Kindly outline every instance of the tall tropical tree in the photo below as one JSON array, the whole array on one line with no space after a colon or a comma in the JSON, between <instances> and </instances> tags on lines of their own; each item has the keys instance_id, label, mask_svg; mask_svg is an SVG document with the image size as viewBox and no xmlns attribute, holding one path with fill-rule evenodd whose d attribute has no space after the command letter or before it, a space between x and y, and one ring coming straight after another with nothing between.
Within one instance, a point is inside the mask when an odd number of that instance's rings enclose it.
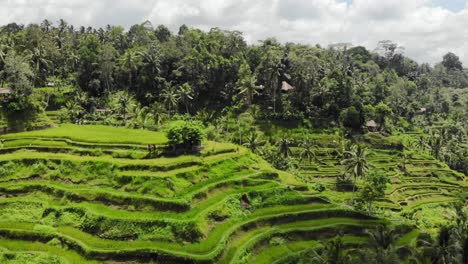
<instances>
[{"instance_id":1,"label":"tall tropical tree","mask_svg":"<svg viewBox=\"0 0 468 264\"><path fill-rule=\"evenodd\" d=\"M314 250L314 254L312 257L312 263L321 264L346 264L351 263L351 259L349 255L346 254L346 248L341 236L327 241L324 246L320 251L320 253Z\"/></svg>"},{"instance_id":2,"label":"tall tropical tree","mask_svg":"<svg viewBox=\"0 0 468 264\"><path fill-rule=\"evenodd\" d=\"M137 61L138 57L136 52L132 50L127 50L123 56L121 57L120 62L122 68L125 73L126 71L128 84L129 85L129 89L132 90L133 88L133 84L134 74L137 69Z\"/></svg>"},{"instance_id":3,"label":"tall tropical tree","mask_svg":"<svg viewBox=\"0 0 468 264\"><path fill-rule=\"evenodd\" d=\"M418 257L421 259L429 259L430 263L439 264L455 264L462 263L460 254L461 250L462 250L451 229L451 228L444 226L440 228L436 239L434 240L429 236L425 238L418 241L419 245L423 252Z\"/></svg>"},{"instance_id":4,"label":"tall tropical tree","mask_svg":"<svg viewBox=\"0 0 468 264\"><path fill-rule=\"evenodd\" d=\"M239 96L243 97L248 107L252 106L254 96L259 95L262 88L262 86L256 85L257 80L253 74L248 63L244 61L239 70L239 79L236 84L238 91Z\"/></svg>"},{"instance_id":5,"label":"tall tropical tree","mask_svg":"<svg viewBox=\"0 0 468 264\"><path fill-rule=\"evenodd\" d=\"M155 88L156 81L159 74L161 70L160 68L161 62L161 55L158 48L155 44L152 44L147 50L138 52L137 53L142 59L143 64L146 69L147 73L149 76L150 82L151 84L151 88Z\"/></svg>"},{"instance_id":6,"label":"tall tropical tree","mask_svg":"<svg viewBox=\"0 0 468 264\"><path fill-rule=\"evenodd\" d=\"M314 143L314 142L309 139L304 139L302 143L301 144L302 149L300 155L300 157L308 162L308 164L311 164L312 160L316 160L317 158L317 156L314 150L315 147L317 147Z\"/></svg>"},{"instance_id":7,"label":"tall tropical tree","mask_svg":"<svg viewBox=\"0 0 468 264\"><path fill-rule=\"evenodd\" d=\"M258 149L262 144L262 142L260 141L258 133L254 132L251 132L247 138L245 143L244 144L244 145L255 153L259 150Z\"/></svg>"},{"instance_id":8,"label":"tall tropical tree","mask_svg":"<svg viewBox=\"0 0 468 264\"><path fill-rule=\"evenodd\" d=\"M370 244L372 249L362 256L362 263L372 263L399 264L400 261L396 252L396 247L395 243L399 237L398 233L394 229L387 226L379 225L376 229L366 231L370 238Z\"/></svg>"},{"instance_id":9,"label":"tall tropical tree","mask_svg":"<svg viewBox=\"0 0 468 264\"><path fill-rule=\"evenodd\" d=\"M442 136L441 135L437 133L433 133L429 142L430 150L431 148L431 153L435 158L440 159L441 157L441 151L444 145L444 141Z\"/></svg>"},{"instance_id":10,"label":"tall tropical tree","mask_svg":"<svg viewBox=\"0 0 468 264\"><path fill-rule=\"evenodd\" d=\"M129 93L125 92L119 92L116 96L115 102L114 103L114 107L120 117L124 122L124 124L126 124L128 115L131 111L136 105L133 98Z\"/></svg>"},{"instance_id":11,"label":"tall tropical tree","mask_svg":"<svg viewBox=\"0 0 468 264\"><path fill-rule=\"evenodd\" d=\"M190 101L193 100L194 93L193 89L189 83L184 83L183 85L179 86L177 92L179 97L185 106L186 112L188 115L189 113L189 109Z\"/></svg>"},{"instance_id":12,"label":"tall tropical tree","mask_svg":"<svg viewBox=\"0 0 468 264\"><path fill-rule=\"evenodd\" d=\"M174 113L179 103L180 99L179 93L175 90L173 86L170 86L163 90L160 95L163 103L169 113Z\"/></svg>"},{"instance_id":13,"label":"tall tropical tree","mask_svg":"<svg viewBox=\"0 0 468 264\"><path fill-rule=\"evenodd\" d=\"M292 154L291 148L290 147L291 143L287 138L283 137L284 138L281 138L278 144L278 152L285 158L287 158L291 156Z\"/></svg>"},{"instance_id":14,"label":"tall tropical tree","mask_svg":"<svg viewBox=\"0 0 468 264\"><path fill-rule=\"evenodd\" d=\"M39 46L35 47L31 50L27 56L31 61L33 65L34 77L34 86L38 86L41 81L43 81L43 77L47 74L47 72L52 66L52 61L48 58L45 50L43 46L39 45Z\"/></svg>"},{"instance_id":15,"label":"tall tropical tree","mask_svg":"<svg viewBox=\"0 0 468 264\"><path fill-rule=\"evenodd\" d=\"M353 183L353 202L354 200L354 195L357 178L364 177L367 173L369 171L370 165L367 158L369 154L368 149L359 145L353 145L350 151L345 151L345 154L344 158L341 162L342 165L344 165L345 172L346 172L352 175L354 180Z\"/></svg>"}]
</instances>

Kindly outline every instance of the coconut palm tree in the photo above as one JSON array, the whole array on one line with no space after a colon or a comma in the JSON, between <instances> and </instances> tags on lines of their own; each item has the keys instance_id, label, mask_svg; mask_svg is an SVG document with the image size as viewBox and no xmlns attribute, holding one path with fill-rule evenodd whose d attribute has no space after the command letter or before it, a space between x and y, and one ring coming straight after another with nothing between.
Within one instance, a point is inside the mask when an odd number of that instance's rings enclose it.
<instances>
[{"instance_id":1,"label":"coconut palm tree","mask_svg":"<svg viewBox=\"0 0 468 264\"><path fill-rule=\"evenodd\" d=\"M468 263L468 204L466 203L458 202L453 204L453 210L451 214L451 220L453 224L452 230L452 239L454 243L458 245L459 254L459 258L461 261L461 263Z\"/></svg>"},{"instance_id":2,"label":"coconut palm tree","mask_svg":"<svg viewBox=\"0 0 468 264\"><path fill-rule=\"evenodd\" d=\"M459 243L457 243L456 239L453 234L451 228L444 226L439 229L437 239L433 240L428 236L418 241L419 246L422 250L422 256L418 256L419 258L430 259L430 263L435 264L456 264L461 263L461 257L460 253L462 249Z\"/></svg>"},{"instance_id":3,"label":"coconut palm tree","mask_svg":"<svg viewBox=\"0 0 468 264\"><path fill-rule=\"evenodd\" d=\"M278 144L278 152L285 158L287 158L292 155L292 152L290 148L290 142L287 138L283 137L284 138L281 138Z\"/></svg>"},{"instance_id":4,"label":"coconut palm tree","mask_svg":"<svg viewBox=\"0 0 468 264\"><path fill-rule=\"evenodd\" d=\"M259 139L259 135L254 131L255 132L250 133L250 135L248 136L244 145L245 146L255 153L258 151L258 147L262 145L262 143Z\"/></svg>"},{"instance_id":5,"label":"coconut palm tree","mask_svg":"<svg viewBox=\"0 0 468 264\"><path fill-rule=\"evenodd\" d=\"M301 144L302 150L300 154L301 159L307 160L308 164L311 164L313 158L315 161L317 158L316 154L313 148L318 146L314 143L314 142L309 139L304 139L302 143Z\"/></svg>"},{"instance_id":6,"label":"coconut palm tree","mask_svg":"<svg viewBox=\"0 0 468 264\"><path fill-rule=\"evenodd\" d=\"M152 88L154 88L156 77L160 72L160 55L159 51L155 45L151 45L151 46L148 50L136 53L142 58L143 65L147 68L152 80L151 85L152 83Z\"/></svg>"},{"instance_id":7,"label":"coconut palm tree","mask_svg":"<svg viewBox=\"0 0 468 264\"><path fill-rule=\"evenodd\" d=\"M34 78L34 86L38 86L41 80L41 76L42 76L47 73L48 69L52 67L52 61L48 59L44 48L41 44L37 47L35 47L30 51L28 50L27 58L30 59L32 64L33 64Z\"/></svg>"},{"instance_id":8,"label":"coconut palm tree","mask_svg":"<svg viewBox=\"0 0 468 264\"><path fill-rule=\"evenodd\" d=\"M138 57L136 52L129 50L123 55L123 56L120 61L121 67L126 71L128 75L128 79L129 89L131 90L133 87L133 73L136 71L137 67L137 59Z\"/></svg>"},{"instance_id":9,"label":"coconut palm tree","mask_svg":"<svg viewBox=\"0 0 468 264\"><path fill-rule=\"evenodd\" d=\"M121 93L118 95L117 102L117 109L119 114L123 120L125 125L127 122L127 116L128 114L134 106L135 106L131 96L127 93Z\"/></svg>"},{"instance_id":10,"label":"coconut palm tree","mask_svg":"<svg viewBox=\"0 0 468 264\"><path fill-rule=\"evenodd\" d=\"M182 101L185 106L186 110L186 113L189 114L189 105L191 100L193 100L193 93L194 95L193 88L187 83L182 84L184 85L179 86L177 91L178 95L178 96Z\"/></svg>"},{"instance_id":11,"label":"coconut palm tree","mask_svg":"<svg viewBox=\"0 0 468 264\"><path fill-rule=\"evenodd\" d=\"M168 87L162 91L160 95L162 99L162 101L166 108L170 113L174 113L174 111L178 105L180 98L179 94L177 93L173 87Z\"/></svg>"},{"instance_id":12,"label":"coconut palm tree","mask_svg":"<svg viewBox=\"0 0 468 264\"><path fill-rule=\"evenodd\" d=\"M366 232L370 238L370 244L372 248L370 251L364 251L365 254L361 254L361 263L370 263L395 264L399 264L400 261L396 252L395 244L398 238L399 238L399 234L394 229L387 226L379 225L373 230L369 230Z\"/></svg>"},{"instance_id":13,"label":"coconut palm tree","mask_svg":"<svg viewBox=\"0 0 468 264\"><path fill-rule=\"evenodd\" d=\"M357 178L361 177L365 177L365 176L369 170L370 166L368 162L367 157L369 154L367 149L359 145L353 145L349 151L345 151L344 158L341 162L342 165L344 165L345 172L350 173L353 177L353 202L354 200L354 195L356 182Z\"/></svg>"},{"instance_id":14,"label":"coconut palm tree","mask_svg":"<svg viewBox=\"0 0 468 264\"><path fill-rule=\"evenodd\" d=\"M434 133L431 137L430 141L429 142L429 147L430 145L432 155L437 159L440 159L440 155L442 148L444 144L443 138L440 134L436 133Z\"/></svg>"},{"instance_id":15,"label":"coconut palm tree","mask_svg":"<svg viewBox=\"0 0 468 264\"><path fill-rule=\"evenodd\" d=\"M327 241L323 248L321 250L320 255L317 251L313 251L312 263L321 264L344 264L351 263L351 259L349 255L347 255L345 249L345 245L342 240L341 236Z\"/></svg>"},{"instance_id":16,"label":"coconut palm tree","mask_svg":"<svg viewBox=\"0 0 468 264\"><path fill-rule=\"evenodd\" d=\"M406 175L408 173L407 168L408 162L409 164L410 159L409 155L407 153L403 153L401 160L399 164L400 170Z\"/></svg>"}]
</instances>

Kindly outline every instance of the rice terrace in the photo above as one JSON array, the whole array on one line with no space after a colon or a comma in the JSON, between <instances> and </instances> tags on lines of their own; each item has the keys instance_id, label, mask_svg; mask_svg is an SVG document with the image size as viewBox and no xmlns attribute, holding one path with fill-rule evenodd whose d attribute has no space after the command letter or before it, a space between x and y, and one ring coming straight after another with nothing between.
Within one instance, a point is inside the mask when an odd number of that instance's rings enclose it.
<instances>
[{"instance_id":1,"label":"rice terrace","mask_svg":"<svg viewBox=\"0 0 468 264\"><path fill-rule=\"evenodd\" d=\"M183 25L175 32L163 25L154 27L150 21L130 26L76 27L62 19L53 22L46 19L39 23L5 23L0 29L0 263L16 264L25 263L204 263L349 264L353 263L468 264L468 71L463 65L463 59L449 51L435 64L420 63L405 54L399 44L390 40L378 41L376 49L344 43L327 46L282 42L270 37L257 43L247 42L241 32L213 28L207 31ZM352 9L353 1L343 4Z\"/></svg>"}]
</instances>

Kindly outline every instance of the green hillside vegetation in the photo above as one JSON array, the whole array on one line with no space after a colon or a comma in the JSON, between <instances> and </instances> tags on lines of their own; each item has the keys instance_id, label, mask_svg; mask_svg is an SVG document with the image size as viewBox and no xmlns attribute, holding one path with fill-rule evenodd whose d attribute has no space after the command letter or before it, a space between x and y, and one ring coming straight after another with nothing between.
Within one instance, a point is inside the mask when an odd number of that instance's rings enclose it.
<instances>
[{"instance_id":1,"label":"green hillside vegetation","mask_svg":"<svg viewBox=\"0 0 468 264\"><path fill-rule=\"evenodd\" d=\"M107 138L109 153L105 153L107 131L113 131L112 136L124 138L135 131L122 128L118 129L110 128L93 137L99 146L78 141L80 136L90 143L92 138L84 136L95 130L96 126L67 125L49 130L12 134L1 137L17 142L11 147L5 141L2 151L14 148L11 152L0 155L2 164L0 190L2 194L0 232L5 239L2 245L6 252L29 252L32 247L38 252L47 252L58 259L63 259L76 263L79 259L71 249L90 259L112 260L149 258L173 260L177 262L194 261L199 262L221 260L228 262L245 256L246 248L254 247L257 242L250 237L247 244L237 244L252 235L259 241L275 235L336 227L363 229L384 222L336 205L329 203L325 197L296 191L294 186L283 183L292 175L281 175L263 160L244 148L224 143L206 143L205 149L198 155L169 158L136 158L131 159L111 156L114 152L129 151L127 144L121 149ZM74 144L80 144L81 152L62 142L63 137L73 139ZM32 138L44 139L38 144L32 144L27 139ZM157 133L145 132L158 140L162 137ZM44 256L34 253L31 261ZM14 254L18 261L24 257L20 254ZM134 151L142 151L136 145Z\"/></svg>"},{"instance_id":2,"label":"green hillside vegetation","mask_svg":"<svg viewBox=\"0 0 468 264\"><path fill-rule=\"evenodd\" d=\"M468 72L457 55L449 52L437 64L418 63L405 56L402 47L391 41L379 41L374 52L360 46L285 44L268 38L256 44L248 44L240 32L214 28L207 32L182 25L176 35L163 25L154 27L148 22L125 28L111 25L104 28L74 27L62 19L55 24L45 19L41 24L20 25L13 22L0 28L0 263L325 263L340 264L371 263L388 264L401 263L468 264Z\"/></svg>"}]
</instances>

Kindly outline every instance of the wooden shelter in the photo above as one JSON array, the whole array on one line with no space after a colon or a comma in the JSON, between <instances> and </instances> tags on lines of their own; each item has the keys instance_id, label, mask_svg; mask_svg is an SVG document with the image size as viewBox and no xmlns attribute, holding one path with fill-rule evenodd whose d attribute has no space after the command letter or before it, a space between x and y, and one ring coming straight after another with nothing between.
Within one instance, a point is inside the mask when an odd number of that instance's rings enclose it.
<instances>
[{"instance_id":1,"label":"wooden shelter","mask_svg":"<svg viewBox=\"0 0 468 264\"><path fill-rule=\"evenodd\" d=\"M379 124L373 120L371 120L366 123L366 129L367 127L368 131L373 132L377 131L377 130L379 126Z\"/></svg>"},{"instance_id":2,"label":"wooden shelter","mask_svg":"<svg viewBox=\"0 0 468 264\"><path fill-rule=\"evenodd\" d=\"M296 88L292 86L288 83L289 82L283 81L282 84L281 91L285 93L289 93L289 92L294 90Z\"/></svg>"},{"instance_id":3,"label":"wooden shelter","mask_svg":"<svg viewBox=\"0 0 468 264\"><path fill-rule=\"evenodd\" d=\"M12 89L10 88L0 88L0 99L2 99L2 100L7 98L12 92Z\"/></svg>"}]
</instances>

